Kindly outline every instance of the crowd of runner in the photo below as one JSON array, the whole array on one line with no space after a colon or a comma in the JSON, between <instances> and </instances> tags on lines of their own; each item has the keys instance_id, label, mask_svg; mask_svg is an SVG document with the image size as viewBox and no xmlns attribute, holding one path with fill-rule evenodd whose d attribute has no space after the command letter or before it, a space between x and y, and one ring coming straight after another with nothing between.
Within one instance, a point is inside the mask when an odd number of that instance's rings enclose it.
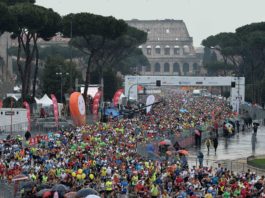
<instances>
[{"instance_id":1,"label":"crowd of runner","mask_svg":"<svg viewBox=\"0 0 265 198\"><path fill-rule=\"evenodd\" d=\"M11 152L5 152L1 154L0 169L0 177L11 182L15 175L23 174L29 177L29 181L24 182L19 191L23 197L51 197L55 196L60 197L80 197L77 192L86 188L94 189L102 197L160 197L164 198L171 197L223 197L265 197L263 190L265 183L264 176L259 176L249 171L245 173L235 173L224 168L219 164L217 168L199 166L195 167L183 166L185 161L181 160L186 155L180 154L177 150L170 152L170 160L151 160L137 153L137 145L151 142L157 137L167 139L169 134L174 135L184 133L185 129L194 130L201 127L212 126L217 122L222 124L224 120L232 116L232 111L223 100L216 98L195 98L188 94L181 94L175 93L166 97L165 102L158 105L145 115L138 115L131 119L114 119L107 123L100 122L66 131L59 131L49 134L48 140L41 140L34 146L26 142L23 146L17 145L10 145ZM155 131L154 136L147 136L146 131Z\"/></svg>"}]
</instances>

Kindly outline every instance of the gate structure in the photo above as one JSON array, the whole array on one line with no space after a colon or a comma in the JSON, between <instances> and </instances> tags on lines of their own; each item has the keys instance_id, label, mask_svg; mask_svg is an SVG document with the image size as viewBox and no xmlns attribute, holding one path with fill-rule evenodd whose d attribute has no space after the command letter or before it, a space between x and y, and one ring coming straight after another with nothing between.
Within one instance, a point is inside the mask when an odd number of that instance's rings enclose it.
<instances>
[{"instance_id":1,"label":"gate structure","mask_svg":"<svg viewBox=\"0 0 265 198\"><path fill-rule=\"evenodd\" d=\"M181 76L125 76L125 96L129 98L129 99L133 99L137 100L138 96L137 85L150 86L156 86L158 81L162 86L192 86L203 87L210 86L208 87L220 86L224 86L231 87L230 94L230 103L233 108L233 110L239 112L239 107L241 103L245 101L245 77L233 77L229 76L223 77L207 77L201 76L203 77Z\"/></svg>"}]
</instances>

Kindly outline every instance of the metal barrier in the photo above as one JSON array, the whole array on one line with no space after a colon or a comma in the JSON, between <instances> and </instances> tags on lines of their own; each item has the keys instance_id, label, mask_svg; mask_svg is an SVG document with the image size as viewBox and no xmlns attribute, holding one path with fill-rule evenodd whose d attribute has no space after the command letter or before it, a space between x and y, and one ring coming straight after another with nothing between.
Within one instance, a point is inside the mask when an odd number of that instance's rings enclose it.
<instances>
[{"instance_id":1,"label":"metal barrier","mask_svg":"<svg viewBox=\"0 0 265 198\"><path fill-rule=\"evenodd\" d=\"M181 147L186 148L191 146L195 144L195 135L194 130L196 130L192 128L192 129L183 130L180 134L173 134L170 131L158 132L155 134L154 138L148 138L147 134L144 135L146 140L145 142L139 143L137 145L137 153L139 153L142 157L154 159L158 159L160 157L159 156L155 154L158 153L159 147L158 149L159 142L169 138L173 144L177 142L178 142ZM212 132L207 130L208 127L204 127L202 133L201 141L203 142L206 139L211 136L212 136ZM150 156L150 152L149 154L146 149L148 144L152 144L155 149L154 155ZM218 132L222 136L222 132L220 128Z\"/></svg>"},{"instance_id":2,"label":"metal barrier","mask_svg":"<svg viewBox=\"0 0 265 198\"><path fill-rule=\"evenodd\" d=\"M247 110L249 114L253 120L257 120L261 121L261 123L265 124L265 110L258 106L255 106L246 104L242 104L240 107L241 113L242 114L244 110L246 112Z\"/></svg>"},{"instance_id":3,"label":"metal barrier","mask_svg":"<svg viewBox=\"0 0 265 198\"><path fill-rule=\"evenodd\" d=\"M5 180L0 180L0 198L13 198L15 197L14 192L14 185L13 183L9 183Z\"/></svg>"},{"instance_id":4,"label":"metal barrier","mask_svg":"<svg viewBox=\"0 0 265 198\"><path fill-rule=\"evenodd\" d=\"M10 133L12 129L12 132L17 132L26 131L28 126L28 122L21 122L23 123L14 124L13 123L11 128L11 125L0 126L0 133Z\"/></svg>"},{"instance_id":5,"label":"metal barrier","mask_svg":"<svg viewBox=\"0 0 265 198\"><path fill-rule=\"evenodd\" d=\"M265 175L265 171L263 168L263 170L252 166L247 163L247 161L242 159L243 160L216 160L205 158L203 162L203 166L215 168L217 168L220 163L222 167L234 172L235 173L248 172L248 171L257 173L255 174L258 175ZM191 156L187 156L189 166L191 167L194 166L198 167L199 163L197 157Z\"/></svg>"}]
</instances>

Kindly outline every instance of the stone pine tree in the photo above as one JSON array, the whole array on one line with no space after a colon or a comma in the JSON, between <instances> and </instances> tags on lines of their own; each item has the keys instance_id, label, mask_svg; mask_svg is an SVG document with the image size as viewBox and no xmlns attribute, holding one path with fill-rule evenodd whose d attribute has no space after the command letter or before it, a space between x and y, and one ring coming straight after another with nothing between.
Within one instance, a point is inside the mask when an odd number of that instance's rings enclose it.
<instances>
[{"instance_id":1,"label":"stone pine tree","mask_svg":"<svg viewBox=\"0 0 265 198\"><path fill-rule=\"evenodd\" d=\"M11 14L8 9L8 7L4 2L3 4L0 0L0 36L6 31L10 31L12 28L12 24L14 23L14 19L13 19Z\"/></svg>"},{"instance_id":2,"label":"stone pine tree","mask_svg":"<svg viewBox=\"0 0 265 198\"><path fill-rule=\"evenodd\" d=\"M202 43L205 47L214 48L219 51L222 56L225 63L233 64L234 68L234 74L238 76L240 75L246 77L246 83L250 86L246 86L246 98L250 101L255 102L259 101L261 102L265 100L265 95L264 82L265 72L264 68L265 62L265 22L260 22L247 25L237 28L235 33L220 33L216 35L207 37Z\"/></svg>"},{"instance_id":3,"label":"stone pine tree","mask_svg":"<svg viewBox=\"0 0 265 198\"><path fill-rule=\"evenodd\" d=\"M116 90L116 86L110 87L106 90L105 82L106 78L105 72L106 73L115 77L116 71L124 71L123 68L118 67L120 62L121 62L127 58L131 57L137 53L138 46L146 41L147 37L146 33L133 27L128 26L126 32L122 35L115 39L106 39L104 43L101 48L94 52L93 65L96 67L92 69L96 72L96 77L98 78L98 82L102 82L104 77L104 99L108 94L108 96L113 95ZM82 46L85 42L83 38L79 38L77 39L72 39L71 44L74 46ZM141 49L137 56L140 60L142 53ZM96 36L98 37L93 39L99 39L100 41L100 36ZM137 63L136 59L134 63ZM132 66L135 67L135 65Z\"/></svg>"},{"instance_id":4,"label":"stone pine tree","mask_svg":"<svg viewBox=\"0 0 265 198\"><path fill-rule=\"evenodd\" d=\"M60 29L60 25L61 19L60 15L55 12L51 9L49 9L29 3L20 3L12 6L9 6L9 10L15 20L12 29L12 38L18 40L17 63L18 69L21 80L22 86L22 98L23 100L30 94L32 70L33 59L36 58L38 59L38 51L37 42L38 38L43 38L41 39L47 40L51 39ZM25 61L21 62L21 57L22 51L25 56ZM38 71L36 66L35 74L35 78L36 78ZM33 82L36 83L36 80Z\"/></svg>"},{"instance_id":5,"label":"stone pine tree","mask_svg":"<svg viewBox=\"0 0 265 198\"><path fill-rule=\"evenodd\" d=\"M101 50L107 40L113 40L124 34L126 32L128 25L124 21L116 19L112 17L105 17L88 13L80 13L76 14L70 14L63 17L63 35L70 37L70 33L72 33L72 36L83 41L80 46L74 46L76 47L89 57L87 63L86 75L85 80L85 86L84 93L87 93L88 87L90 83L90 76L92 64L94 64L94 59L97 52ZM84 98L87 103L87 96L88 95L84 94ZM71 24L73 28L74 27L72 31L70 31Z\"/></svg>"}]
</instances>

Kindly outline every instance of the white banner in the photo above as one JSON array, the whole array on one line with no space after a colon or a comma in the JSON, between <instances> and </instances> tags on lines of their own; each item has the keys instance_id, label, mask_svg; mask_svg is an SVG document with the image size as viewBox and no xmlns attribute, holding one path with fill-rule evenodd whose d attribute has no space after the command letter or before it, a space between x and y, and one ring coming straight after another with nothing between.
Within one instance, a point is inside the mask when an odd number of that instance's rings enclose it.
<instances>
[{"instance_id":1,"label":"white banner","mask_svg":"<svg viewBox=\"0 0 265 198\"><path fill-rule=\"evenodd\" d=\"M149 113L151 110L152 106L151 103L152 105L155 101L155 96L153 95L149 95L147 98L146 102L146 106L148 106L147 108L146 109L146 113ZM147 105L151 105L149 106Z\"/></svg>"}]
</instances>

